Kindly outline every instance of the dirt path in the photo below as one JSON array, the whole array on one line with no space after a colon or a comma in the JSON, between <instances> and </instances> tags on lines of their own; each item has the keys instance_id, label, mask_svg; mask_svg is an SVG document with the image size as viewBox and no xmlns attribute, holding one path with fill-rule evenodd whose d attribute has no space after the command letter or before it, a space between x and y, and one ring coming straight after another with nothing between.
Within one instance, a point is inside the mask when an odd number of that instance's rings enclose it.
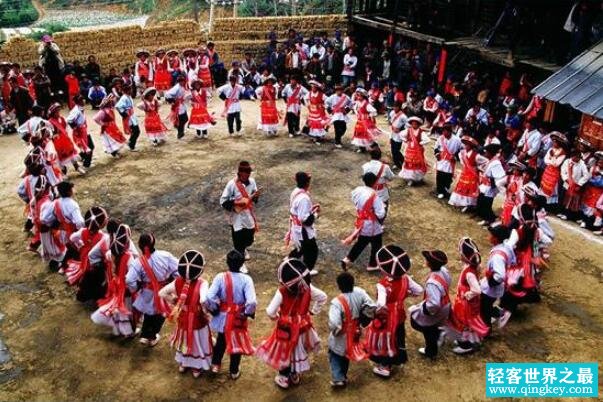
<instances>
[{"instance_id":1,"label":"dirt path","mask_svg":"<svg viewBox=\"0 0 603 402\"><path fill-rule=\"evenodd\" d=\"M603 316L599 298L603 291L603 247L585 241L581 234L558 227L549 271L545 275L542 303L524 308L503 332L497 332L478 353L468 357L454 356L447 346L435 364L422 359L416 352L423 339L407 325L408 365L387 382L374 378L367 363L352 366L350 388L336 393L328 386L329 372L325 348L315 357L312 372L303 378L302 386L283 393L273 385L274 372L253 358L243 359L243 376L233 383L223 375L195 380L189 375L179 376L167 340L171 324L164 328L162 342L154 350L144 349L138 343L113 340L104 329L94 326L89 319L91 309L77 303L61 276L49 273L40 260L25 250L25 235L21 232L22 205L15 192L26 147L14 136L0 137L3 156L0 161L0 311L5 315L0 324L0 335L13 357L0 371L0 400L241 400L273 401L280 400L383 400L402 395L409 400L484 400L484 362L505 361L600 361L603 336ZM287 197L293 186L292 176L299 169L310 169L313 174L313 198L322 204L323 214L317 224L320 254L316 284L332 297L336 295L334 280L339 271L337 262L347 251L339 242L351 229L355 215L349 201L349 191L359 183L360 166L367 158L348 149L336 150L330 145L316 146L302 139L277 138L268 140L254 131L258 104L243 103L245 135L242 139L226 138L224 120L211 132L209 141L199 141L190 134L181 142L172 137L166 146L154 148L141 137L141 151L114 161L101 153L96 127L91 123L98 146L95 165L85 177L72 174L82 210L99 203L132 226L135 238L143 229L155 232L159 248L178 254L191 247L201 248L209 261L205 275L207 279L224 269L224 256L230 247L230 236L217 198L240 158L250 159L256 166L256 180L268 190L256 210L262 227L252 251L251 274L256 283L259 302L258 316L251 329L255 341L267 335L272 324L263 312L276 287L275 270L283 253L283 237L287 228ZM419 254L426 247L439 247L448 253L455 282L460 272L455 243L464 234L475 238L484 254L488 251L485 230L431 195L435 175L430 171L427 186L408 189L398 180L392 186L392 202L384 240L401 244L412 255L414 278L423 283L427 273ZM354 267L358 283L374 295L377 276L366 274L360 263ZM326 344L326 312L316 317L316 325Z\"/></svg>"}]
</instances>

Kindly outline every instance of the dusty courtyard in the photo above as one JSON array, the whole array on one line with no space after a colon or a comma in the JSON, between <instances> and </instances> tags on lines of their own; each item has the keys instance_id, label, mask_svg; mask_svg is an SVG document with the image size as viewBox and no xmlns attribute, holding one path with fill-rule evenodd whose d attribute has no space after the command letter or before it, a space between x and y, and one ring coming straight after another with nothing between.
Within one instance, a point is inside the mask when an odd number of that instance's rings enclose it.
<instances>
[{"instance_id":1,"label":"dusty courtyard","mask_svg":"<svg viewBox=\"0 0 603 402\"><path fill-rule=\"evenodd\" d=\"M38 257L25 251L26 241L22 228L22 204L15 192L27 148L15 135L0 137L0 313L0 338L7 346L12 360L0 367L0 400L241 400L272 401L398 399L431 401L484 400L485 362L562 361L598 361L603 355L603 315L600 298L603 293L603 245L588 240L582 233L553 224L557 232L549 271L545 274L542 303L523 308L503 331L497 331L478 353L465 357L454 356L447 345L435 363L422 359L415 350L422 345L422 337L407 325L408 364L388 381L377 379L370 371L369 362L352 366L350 387L341 391L331 391L325 346L314 358L313 370L302 378L302 385L284 392L273 384L274 372L254 358L243 358L241 379L233 383L225 374L214 377L203 375L200 379L178 374L167 340L171 324L164 326L162 342L154 349L143 348L138 342L117 340L90 321L91 307L79 304L62 276L51 273ZM264 311L277 285L275 270L284 253L283 238L288 226L288 196L293 186L293 174L300 169L313 172L312 197L321 204L323 213L317 225L320 254L315 284L334 298L338 261L348 250L339 242L351 230L355 216L348 194L360 181L360 166L368 157L354 153L349 146L337 151L330 143L318 147L304 139L289 139L282 128L278 138L268 139L255 130L259 104L243 103L245 137L233 139L227 136L223 119L210 133L210 140L198 140L189 132L183 141L176 141L174 132L165 146L153 148L142 134L138 154L125 151L123 159L115 160L103 155L96 125L91 124L97 146L94 165L86 176L70 173L83 212L92 205L103 205L109 212L132 226L135 239L142 230L155 232L158 247L178 255L189 248L200 248L209 262L205 275L208 280L225 268L224 257L231 246L230 233L218 200L224 185L232 177L239 159L247 159L255 165L255 179L267 190L256 207L261 230L252 249L251 273L258 293L259 307L250 331L256 342L268 334L272 326ZM489 250L485 230L431 195L435 175L430 171L426 186L408 189L400 179L392 183L392 202L386 226L385 242L395 242L408 250L413 258L412 276L422 284L427 274L420 257L420 250L429 247L440 248L448 253L456 287L459 269L456 245L460 236L472 236L486 255ZM365 255L354 267L358 284L374 295L377 276L364 272ZM314 320L326 346L326 310ZM219 113L221 107L214 101L213 108Z\"/></svg>"}]
</instances>

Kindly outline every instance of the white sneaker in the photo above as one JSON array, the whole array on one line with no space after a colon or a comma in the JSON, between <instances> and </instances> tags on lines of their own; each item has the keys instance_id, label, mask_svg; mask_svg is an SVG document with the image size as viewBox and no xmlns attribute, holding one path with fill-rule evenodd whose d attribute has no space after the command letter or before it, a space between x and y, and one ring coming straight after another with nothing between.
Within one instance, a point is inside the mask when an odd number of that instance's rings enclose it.
<instances>
[{"instance_id":1,"label":"white sneaker","mask_svg":"<svg viewBox=\"0 0 603 402\"><path fill-rule=\"evenodd\" d=\"M501 329L505 327L512 315L510 311L506 310L504 310L504 311L500 317L499 318L498 323L498 327Z\"/></svg>"},{"instance_id":2,"label":"white sneaker","mask_svg":"<svg viewBox=\"0 0 603 402\"><path fill-rule=\"evenodd\" d=\"M441 348L444 344L446 340L446 333L443 331L441 331L437 342L438 348Z\"/></svg>"},{"instance_id":3,"label":"white sneaker","mask_svg":"<svg viewBox=\"0 0 603 402\"><path fill-rule=\"evenodd\" d=\"M248 251L246 250L244 255L245 261L251 260L250 259L250 255Z\"/></svg>"},{"instance_id":4,"label":"white sneaker","mask_svg":"<svg viewBox=\"0 0 603 402\"><path fill-rule=\"evenodd\" d=\"M359 147L356 151L356 153L361 153L362 151Z\"/></svg>"},{"instance_id":5,"label":"white sneaker","mask_svg":"<svg viewBox=\"0 0 603 402\"><path fill-rule=\"evenodd\" d=\"M383 366L378 366L380 365L373 367L373 370L372 370L375 375L386 378L390 377L391 373L391 370Z\"/></svg>"},{"instance_id":6,"label":"white sneaker","mask_svg":"<svg viewBox=\"0 0 603 402\"><path fill-rule=\"evenodd\" d=\"M315 276L319 274L319 271L316 269L312 269L309 274L311 275L309 276Z\"/></svg>"},{"instance_id":7,"label":"white sneaker","mask_svg":"<svg viewBox=\"0 0 603 402\"><path fill-rule=\"evenodd\" d=\"M593 234L598 235L603 235L603 229L599 229L601 230L594 231Z\"/></svg>"},{"instance_id":8,"label":"white sneaker","mask_svg":"<svg viewBox=\"0 0 603 402\"><path fill-rule=\"evenodd\" d=\"M487 226L488 224L488 222L484 220L482 220L477 223L480 226Z\"/></svg>"},{"instance_id":9,"label":"white sneaker","mask_svg":"<svg viewBox=\"0 0 603 402\"><path fill-rule=\"evenodd\" d=\"M580 222L580 227L582 228L586 228L586 222L582 222L584 221Z\"/></svg>"},{"instance_id":10,"label":"white sneaker","mask_svg":"<svg viewBox=\"0 0 603 402\"><path fill-rule=\"evenodd\" d=\"M146 338L140 338L139 343L146 346L147 345L149 344L149 340Z\"/></svg>"},{"instance_id":11,"label":"white sneaker","mask_svg":"<svg viewBox=\"0 0 603 402\"><path fill-rule=\"evenodd\" d=\"M457 346L452 349L453 353L460 355L462 355L474 352L475 350L474 348L470 348L466 349L459 346Z\"/></svg>"},{"instance_id":12,"label":"white sneaker","mask_svg":"<svg viewBox=\"0 0 603 402\"><path fill-rule=\"evenodd\" d=\"M581 219L577 219L579 220L576 220L576 224L577 223L581 225L581 224L585 222Z\"/></svg>"},{"instance_id":13,"label":"white sneaker","mask_svg":"<svg viewBox=\"0 0 603 402\"><path fill-rule=\"evenodd\" d=\"M295 136L293 134L289 134L289 138L293 138Z\"/></svg>"},{"instance_id":14,"label":"white sneaker","mask_svg":"<svg viewBox=\"0 0 603 402\"><path fill-rule=\"evenodd\" d=\"M154 340L150 340L148 341L148 345L149 347L153 347L157 345L160 339L161 338L159 334L157 334Z\"/></svg>"},{"instance_id":15,"label":"white sneaker","mask_svg":"<svg viewBox=\"0 0 603 402\"><path fill-rule=\"evenodd\" d=\"M567 220L567 216L561 213L560 213L556 215L558 216L557 217L563 220Z\"/></svg>"},{"instance_id":16,"label":"white sneaker","mask_svg":"<svg viewBox=\"0 0 603 402\"><path fill-rule=\"evenodd\" d=\"M366 267L367 272L372 272L380 270L378 266L370 266L370 265Z\"/></svg>"},{"instance_id":17,"label":"white sneaker","mask_svg":"<svg viewBox=\"0 0 603 402\"><path fill-rule=\"evenodd\" d=\"M423 347L419 348L418 347L418 351L421 355L425 355L425 348Z\"/></svg>"},{"instance_id":18,"label":"white sneaker","mask_svg":"<svg viewBox=\"0 0 603 402\"><path fill-rule=\"evenodd\" d=\"M279 388L285 389L289 388L289 380L286 376L278 375L274 378L274 381Z\"/></svg>"},{"instance_id":19,"label":"white sneaker","mask_svg":"<svg viewBox=\"0 0 603 402\"><path fill-rule=\"evenodd\" d=\"M335 146L334 144L335 148L340 149L342 149L342 145L340 144L335 144Z\"/></svg>"},{"instance_id":20,"label":"white sneaker","mask_svg":"<svg viewBox=\"0 0 603 402\"><path fill-rule=\"evenodd\" d=\"M248 274L249 272L248 268L244 265L240 268L239 272L244 274Z\"/></svg>"},{"instance_id":21,"label":"white sneaker","mask_svg":"<svg viewBox=\"0 0 603 402\"><path fill-rule=\"evenodd\" d=\"M407 181L407 185L408 187L412 187L413 186L413 182L411 181Z\"/></svg>"},{"instance_id":22,"label":"white sneaker","mask_svg":"<svg viewBox=\"0 0 603 402\"><path fill-rule=\"evenodd\" d=\"M82 167L81 166L77 168L77 170L80 174L84 175L82 174L86 174L86 170Z\"/></svg>"},{"instance_id":23,"label":"white sneaker","mask_svg":"<svg viewBox=\"0 0 603 402\"><path fill-rule=\"evenodd\" d=\"M461 211L462 213L466 213L469 209L469 208L470 207L466 206L462 208Z\"/></svg>"},{"instance_id":24,"label":"white sneaker","mask_svg":"<svg viewBox=\"0 0 603 402\"><path fill-rule=\"evenodd\" d=\"M347 271L351 262L346 256L344 259L340 260L340 264L343 271Z\"/></svg>"},{"instance_id":25,"label":"white sneaker","mask_svg":"<svg viewBox=\"0 0 603 402\"><path fill-rule=\"evenodd\" d=\"M439 199L443 199L444 198L444 194L438 194L437 197Z\"/></svg>"}]
</instances>

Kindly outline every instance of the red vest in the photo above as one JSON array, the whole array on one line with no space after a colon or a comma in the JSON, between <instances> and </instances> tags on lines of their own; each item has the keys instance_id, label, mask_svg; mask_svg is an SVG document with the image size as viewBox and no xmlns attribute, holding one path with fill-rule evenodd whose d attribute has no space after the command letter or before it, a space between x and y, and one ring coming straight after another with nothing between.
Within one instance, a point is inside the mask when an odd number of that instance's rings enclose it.
<instances>
[{"instance_id":1,"label":"red vest","mask_svg":"<svg viewBox=\"0 0 603 402\"><path fill-rule=\"evenodd\" d=\"M183 329L188 330L198 330L208 325L208 319L199 302L200 296L200 288L203 282L203 279L197 279L191 283L184 304L178 317L178 326ZM175 283L176 292L179 296L186 281L182 277L177 277Z\"/></svg>"}]
</instances>

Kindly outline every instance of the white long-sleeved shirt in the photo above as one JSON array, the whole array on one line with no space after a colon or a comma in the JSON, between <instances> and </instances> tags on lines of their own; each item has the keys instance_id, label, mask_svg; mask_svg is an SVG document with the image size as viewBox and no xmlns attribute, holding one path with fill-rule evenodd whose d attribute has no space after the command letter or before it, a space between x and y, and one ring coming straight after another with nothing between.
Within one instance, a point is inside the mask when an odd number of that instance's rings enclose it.
<instances>
[{"instance_id":1,"label":"white long-sleeved shirt","mask_svg":"<svg viewBox=\"0 0 603 402\"><path fill-rule=\"evenodd\" d=\"M492 248L487 264L487 269L491 272L492 278L496 285L491 286L486 276L483 277L480 284L482 292L488 296L494 298L499 298L503 296L505 288L506 270L515 263L516 258L512 243L506 241Z\"/></svg>"},{"instance_id":2,"label":"white long-sleeved shirt","mask_svg":"<svg viewBox=\"0 0 603 402\"><path fill-rule=\"evenodd\" d=\"M377 297L376 304L378 310L386 305L387 295L387 290L381 283L377 283L376 287L377 291ZM408 283L407 296L418 296L422 294L424 290L422 286L415 282L412 277L408 276Z\"/></svg>"},{"instance_id":3,"label":"white long-sleeved shirt","mask_svg":"<svg viewBox=\"0 0 603 402\"><path fill-rule=\"evenodd\" d=\"M362 210L365 204L372 195L376 193L372 188L365 186L360 186L352 191L351 195L352 201L357 211ZM383 225L378 221L365 220L361 229L360 235L369 237L376 236L383 233ZM381 198L378 196L375 197L372 209L377 219L383 219L385 216L385 207Z\"/></svg>"},{"instance_id":4,"label":"white long-sleeved shirt","mask_svg":"<svg viewBox=\"0 0 603 402\"><path fill-rule=\"evenodd\" d=\"M578 186L582 186L587 183L591 176L589 171L586 165L582 159L577 162L575 162L570 158L563 162L561 169L561 176L563 183L564 188L569 189L570 169L571 166L572 173L571 176L573 180Z\"/></svg>"},{"instance_id":5,"label":"white long-sleeved shirt","mask_svg":"<svg viewBox=\"0 0 603 402\"><path fill-rule=\"evenodd\" d=\"M537 130L528 131L527 128L522 135L518 143L518 149L526 152L528 156L532 157L537 155L540 149L542 140L542 134Z\"/></svg>"},{"instance_id":6,"label":"white long-sleeved shirt","mask_svg":"<svg viewBox=\"0 0 603 402\"><path fill-rule=\"evenodd\" d=\"M489 114L488 113L485 109L481 108L476 113L473 108L470 108L467 112L465 117L465 121L468 121L471 116L475 117L476 121L477 121L483 124L487 124L488 122L488 118Z\"/></svg>"},{"instance_id":7,"label":"white long-sleeved shirt","mask_svg":"<svg viewBox=\"0 0 603 402\"><path fill-rule=\"evenodd\" d=\"M330 109L332 113L331 116L331 123L338 121L343 121L347 123L349 120L348 114L344 113L345 109L353 107L353 103L349 97L345 93L340 96L335 93L328 97L325 101L326 107ZM338 110L334 110L335 107L339 105L340 101L342 102L340 107Z\"/></svg>"},{"instance_id":8,"label":"white long-sleeved shirt","mask_svg":"<svg viewBox=\"0 0 603 402\"><path fill-rule=\"evenodd\" d=\"M435 151L440 153L447 149L453 159L451 160L440 158L440 160L436 161L436 170L439 171L449 173L454 173L453 164L454 159L463 147L461 140L457 137L453 135L448 139L441 135L437 140L434 149Z\"/></svg>"},{"instance_id":9,"label":"white long-sleeved shirt","mask_svg":"<svg viewBox=\"0 0 603 402\"><path fill-rule=\"evenodd\" d=\"M50 203L48 203L42 208L40 216L41 223L47 226L51 226L56 223L58 219L55 213L54 206L55 202L59 204L60 209L66 221L74 225L77 229L82 228L85 224L85 222L78 204L74 199L68 197L64 198L60 198Z\"/></svg>"},{"instance_id":10,"label":"white long-sleeved shirt","mask_svg":"<svg viewBox=\"0 0 603 402\"><path fill-rule=\"evenodd\" d=\"M315 238L316 234L314 224L310 225L305 225L304 223L313 213L312 209L313 205L312 201L308 192L303 189L297 188L292 191L290 198L290 215L295 217L302 225L298 225L292 222L291 227L291 240L294 245L299 246L301 241L303 238L303 232L305 229L307 239Z\"/></svg>"},{"instance_id":11,"label":"white long-sleeved shirt","mask_svg":"<svg viewBox=\"0 0 603 402\"><path fill-rule=\"evenodd\" d=\"M168 90L164 95L166 100L171 100L175 101L178 100L181 102L179 103L177 113L180 115L186 114L186 108L185 101L190 95L189 93L187 97L187 91L178 83Z\"/></svg>"},{"instance_id":12,"label":"white long-sleeved shirt","mask_svg":"<svg viewBox=\"0 0 603 402\"><path fill-rule=\"evenodd\" d=\"M391 130L390 137L391 140L399 143L402 142L401 132L405 128L407 124L408 116L402 111L396 113L393 109L389 114L389 118Z\"/></svg>"},{"instance_id":13,"label":"white long-sleeved shirt","mask_svg":"<svg viewBox=\"0 0 603 402\"><path fill-rule=\"evenodd\" d=\"M217 89L218 96L223 95L226 97L225 102L229 102L229 106L227 112L229 114L239 112L241 111L240 101L239 101L244 91L244 89L241 85L237 84L233 87L229 82Z\"/></svg>"},{"instance_id":14,"label":"white long-sleeved shirt","mask_svg":"<svg viewBox=\"0 0 603 402\"><path fill-rule=\"evenodd\" d=\"M229 211L230 222L236 232L242 229L251 229L255 228L255 222L252 213L248 208L239 212ZM228 201L235 201L240 200L243 196L235 184L235 179L231 179L227 184L220 198L220 205L221 205ZM249 178L248 184L244 185L249 197L252 197L258 189L255 181L253 178Z\"/></svg>"},{"instance_id":15,"label":"white long-sleeved shirt","mask_svg":"<svg viewBox=\"0 0 603 402\"><path fill-rule=\"evenodd\" d=\"M292 88L291 84L287 84L282 91L281 96L286 99L287 108L286 112L297 114L299 114L301 109L301 100L306 98L308 94L308 90L304 87L298 84L297 83L296 88ZM291 97L297 92L294 98Z\"/></svg>"},{"instance_id":16,"label":"white long-sleeved shirt","mask_svg":"<svg viewBox=\"0 0 603 402\"><path fill-rule=\"evenodd\" d=\"M66 121L70 126L81 127L86 124L86 118L84 112L84 108L76 104L70 111L67 117Z\"/></svg>"},{"instance_id":17,"label":"white long-sleeved shirt","mask_svg":"<svg viewBox=\"0 0 603 402\"><path fill-rule=\"evenodd\" d=\"M180 295L176 291L176 281L174 280L162 288L159 292L159 296L166 301L171 304L176 304ZM208 291L209 285L207 280L203 280L199 288L199 304L203 306L207 300ZM196 280L201 280L200 278ZM193 286L193 283L190 285Z\"/></svg>"},{"instance_id":18,"label":"white long-sleeved shirt","mask_svg":"<svg viewBox=\"0 0 603 402\"><path fill-rule=\"evenodd\" d=\"M389 193L389 189L387 188L387 184L394 179L395 176L390 167L386 164L380 161L376 160L372 160L362 165L363 175L370 172L377 176L383 165L383 169L381 175L378 180L377 183L378 188L376 189L377 193L381 199L384 203L388 201L390 197Z\"/></svg>"},{"instance_id":19,"label":"white long-sleeved shirt","mask_svg":"<svg viewBox=\"0 0 603 402\"><path fill-rule=\"evenodd\" d=\"M506 173L499 159L495 158L487 162L487 163L482 174L482 179L480 182L479 189L481 193L488 197L494 198L501 191L505 188L507 179ZM493 180L494 182L494 186L490 185ZM485 184L486 180L488 184Z\"/></svg>"},{"instance_id":20,"label":"white long-sleeved shirt","mask_svg":"<svg viewBox=\"0 0 603 402\"><path fill-rule=\"evenodd\" d=\"M338 298L334 298L330 303L328 325L330 332L328 340L328 344L329 350L340 356L345 356L347 347L347 337L346 332L342 330L345 318L343 308ZM375 304L364 289L355 286L352 292L343 294L349 304L351 315L354 320L359 318L361 311L363 307L375 307Z\"/></svg>"},{"instance_id":21,"label":"white long-sleeved shirt","mask_svg":"<svg viewBox=\"0 0 603 402\"><path fill-rule=\"evenodd\" d=\"M344 66L341 75L346 76L354 77L356 75L355 70L358 60L356 56L352 56L349 54L345 54L343 61Z\"/></svg>"},{"instance_id":22,"label":"white long-sleeved shirt","mask_svg":"<svg viewBox=\"0 0 603 402\"><path fill-rule=\"evenodd\" d=\"M133 100L131 96L126 94L123 94L115 105L115 109L121 114L126 113L131 113L129 121L130 126L138 126L138 120L136 116L133 112L134 106Z\"/></svg>"}]
</instances>

